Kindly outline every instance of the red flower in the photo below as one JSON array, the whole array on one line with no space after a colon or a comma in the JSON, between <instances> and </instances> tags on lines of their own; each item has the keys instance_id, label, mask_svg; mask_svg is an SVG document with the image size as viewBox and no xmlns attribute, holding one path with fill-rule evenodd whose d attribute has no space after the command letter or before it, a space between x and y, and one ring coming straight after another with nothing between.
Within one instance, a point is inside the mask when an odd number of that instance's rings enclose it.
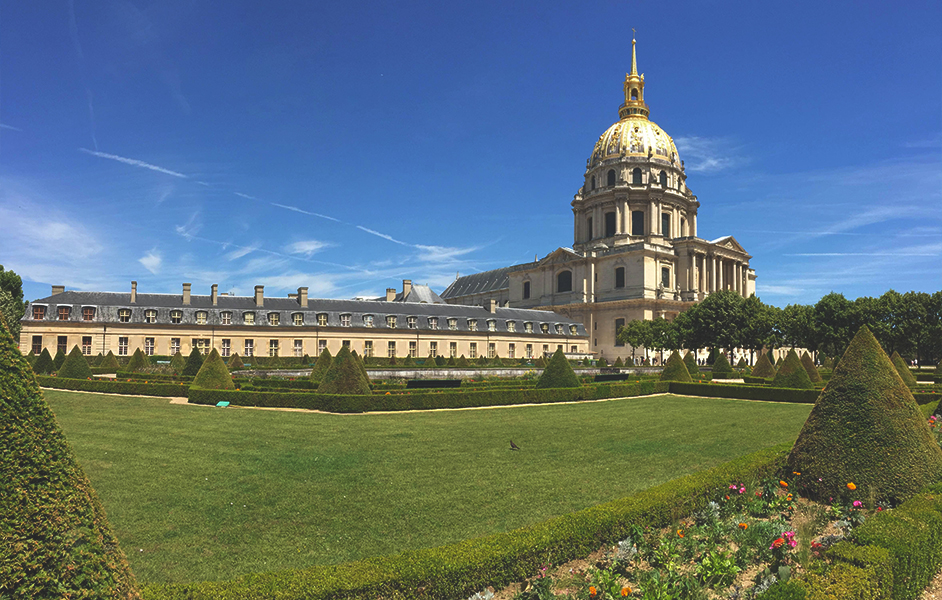
<instances>
[{"instance_id":1,"label":"red flower","mask_svg":"<svg viewBox=\"0 0 942 600\"><path fill-rule=\"evenodd\" d=\"M785 544L785 539L780 537L775 540L770 548L771 549L777 549L781 547Z\"/></svg>"}]
</instances>

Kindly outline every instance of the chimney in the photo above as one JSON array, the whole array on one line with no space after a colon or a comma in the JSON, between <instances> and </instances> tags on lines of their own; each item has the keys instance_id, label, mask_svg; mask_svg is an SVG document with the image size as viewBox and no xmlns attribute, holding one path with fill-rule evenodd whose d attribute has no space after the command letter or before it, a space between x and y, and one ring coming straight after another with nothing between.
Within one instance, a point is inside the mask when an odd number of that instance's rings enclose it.
<instances>
[{"instance_id":1,"label":"chimney","mask_svg":"<svg viewBox=\"0 0 942 600\"><path fill-rule=\"evenodd\" d=\"M396 292L395 288L387 288L386 291L386 300L387 302L391 302L395 300Z\"/></svg>"},{"instance_id":2,"label":"chimney","mask_svg":"<svg viewBox=\"0 0 942 600\"><path fill-rule=\"evenodd\" d=\"M260 285L255 285L255 303L257 307L263 307L264 303L264 298L263 294L264 286Z\"/></svg>"},{"instance_id":3,"label":"chimney","mask_svg":"<svg viewBox=\"0 0 942 600\"><path fill-rule=\"evenodd\" d=\"M191 295L191 283L183 283L183 292L182 301L183 305L190 305Z\"/></svg>"},{"instance_id":4,"label":"chimney","mask_svg":"<svg viewBox=\"0 0 942 600\"><path fill-rule=\"evenodd\" d=\"M497 302L493 299L489 299L485 308L489 310L489 312L493 314L496 313Z\"/></svg>"},{"instance_id":5,"label":"chimney","mask_svg":"<svg viewBox=\"0 0 942 600\"><path fill-rule=\"evenodd\" d=\"M410 280L403 280L402 284L403 286L403 298L405 299L411 291L412 287L412 281Z\"/></svg>"},{"instance_id":6,"label":"chimney","mask_svg":"<svg viewBox=\"0 0 942 600\"><path fill-rule=\"evenodd\" d=\"M212 305L215 306L218 304L218 284L212 284L211 289L211 297Z\"/></svg>"},{"instance_id":7,"label":"chimney","mask_svg":"<svg viewBox=\"0 0 942 600\"><path fill-rule=\"evenodd\" d=\"M137 282L132 280L131 285L130 303L136 303L137 297Z\"/></svg>"},{"instance_id":8,"label":"chimney","mask_svg":"<svg viewBox=\"0 0 942 600\"><path fill-rule=\"evenodd\" d=\"M304 308L308 308L308 287L298 287L298 302L300 307Z\"/></svg>"},{"instance_id":9,"label":"chimney","mask_svg":"<svg viewBox=\"0 0 942 600\"><path fill-rule=\"evenodd\" d=\"M51 295L55 295L59 294L64 293L65 289L65 285L53 285L52 288Z\"/></svg>"}]
</instances>

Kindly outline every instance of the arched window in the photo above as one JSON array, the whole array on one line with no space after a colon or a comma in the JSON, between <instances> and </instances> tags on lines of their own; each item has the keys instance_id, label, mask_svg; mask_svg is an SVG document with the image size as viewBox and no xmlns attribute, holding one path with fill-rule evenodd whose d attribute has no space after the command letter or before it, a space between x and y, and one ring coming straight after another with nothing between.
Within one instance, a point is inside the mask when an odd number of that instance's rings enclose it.
<instances>
[{"instance_id":1,"label":"arched window","mask_svg":"<svg viewBox=\"0 0 942 600\"><path fill-rule=\"evenodd\" d=\"M591 179L591 190L595 190L596 188L596 179L594 175L593 175Z\"/></svg>"},{"instance_id":2,"label":"arched window","mask_svg":"<svg viewBox=\"0 0 942 600\"><path fill-rule=\"evenodd\" d=\"M631 91L631 99L635 101L638 100L638 89L636 88L632 88Z\"/></svg>"},{"instance_id":3,"label":"arched window","mask_svg":"<svg viewBox=\"0 0 942 600\"><path fill-rule=\"evenodd\" d=\"M604 237L613 237L616 233L616 212L607 212L604 216L605 232Z\"/></svg>"},{"instance_id":4,"label":"arched window","mask_svg":"<svg viewBox=\"0 0 942 600\"><path fill-rule=\"evenodd\" d=\"M615 270L615 288L625 288L625 267L617 267Z\"/></svg>"},{"instance_id":5,"label":"arched window","mask_svg":"<svg viewBox=\"0 0 942 600\"><path fill-rule=\"evenodd\" d=\"M529 299L530 297L530 283L529 281L525 281L524 283L523 281L523 286L522 299Z\"/></svg>"},{"instance_id":6,"label":"arched window","mask_svg":"<svg viewBox=\"0 0 942 600\"><path fill-rule=\"evenodd\" d=\"M667 175L665 171L660 171L659 176L659 182L662 188L667 188L668 183L667 180Z\"/></svg>"},{"instance_id":7,"label":"arched window","mask_svg":"<svg viewBox=\"0 0 942 600\"><path fill-rule=\"evenodd\" d=\"M567 270L560 272L557 276L557 292L561 293L568 292L572 292L572 272Z\"/></svg>"},{"instance_id":8,"label":"arched window","mask_svg":"<svg viewBox=\"0 0 942 600\"><path fill-rule=\"evenodd\" d=\"M616 175L614 170L610 169L607 174L607 185L610 186L614 186L616 182Z\"/></svg>"},{"instance_id":9,"label":"arched window","mask_svg":"<svg viewBox=\"0 0 942 600\"><path fill-rule=\"evenodd\" d=\"M636 168L632 170L632 185L642 185L642 172L640 168Z\"/></svg>"}]
</instances>

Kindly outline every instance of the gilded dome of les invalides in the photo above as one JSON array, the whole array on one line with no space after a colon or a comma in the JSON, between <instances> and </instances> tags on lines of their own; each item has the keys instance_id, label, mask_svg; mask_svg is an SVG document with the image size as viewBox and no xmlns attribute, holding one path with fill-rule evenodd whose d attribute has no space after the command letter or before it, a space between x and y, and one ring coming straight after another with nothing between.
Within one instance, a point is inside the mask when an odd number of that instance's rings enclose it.
<instances>
[{"instance_id":1,"label":"gilded dome of les invalides","mask_svg":"<svg viewBox=\"0 0 942 600\"><path fill-rule=\"evenodd\" d=\"M635 43L633 39L631 73L627 74L624 85L625 101L619 109L620 120L607 129L599 138L587 163L587 169L594 167L604 160L623 157L649 157L679 164L680 160L674 141L667 133L656 124L648 119L649 110L644 101L644 74L638 76Z\"/></svg>"}]
</instances>

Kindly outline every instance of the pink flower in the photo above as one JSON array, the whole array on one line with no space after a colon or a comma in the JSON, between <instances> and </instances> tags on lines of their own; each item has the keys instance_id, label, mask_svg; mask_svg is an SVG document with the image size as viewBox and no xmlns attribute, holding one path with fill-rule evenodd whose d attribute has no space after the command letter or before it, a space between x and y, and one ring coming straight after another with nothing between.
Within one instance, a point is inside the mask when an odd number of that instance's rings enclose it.
<instances>
[{"instance_id":1,"label":"pink flower","mask_svg":"<svg viewBox=\"0 0 942 600\"><path fill-rule=\"evenodd\" d=\"M739 494L745 494L743 493L747 490L746 489L744 486L739 488Z\"/></svg>"},{"instance_id":2,"label":"pink flower","mask_svg":"<svg viewBox=\"0 0 942 600\"><path fill-rule=\"evenodd\" d=\"M853 507L855 508L859 508L862 506L862 502L858 500L853 502Z\"/></svg>"},{"instance_id":3,"label":"pink flower","mask_svg":"<svg viewBox=\"0 0 942 600\"><path fill-rule=\"evenodd\" d=\"M735 484L731 484L729 487L729 489L733 490L737 489L737 485Z\"/></svg>"}]
</instances>

